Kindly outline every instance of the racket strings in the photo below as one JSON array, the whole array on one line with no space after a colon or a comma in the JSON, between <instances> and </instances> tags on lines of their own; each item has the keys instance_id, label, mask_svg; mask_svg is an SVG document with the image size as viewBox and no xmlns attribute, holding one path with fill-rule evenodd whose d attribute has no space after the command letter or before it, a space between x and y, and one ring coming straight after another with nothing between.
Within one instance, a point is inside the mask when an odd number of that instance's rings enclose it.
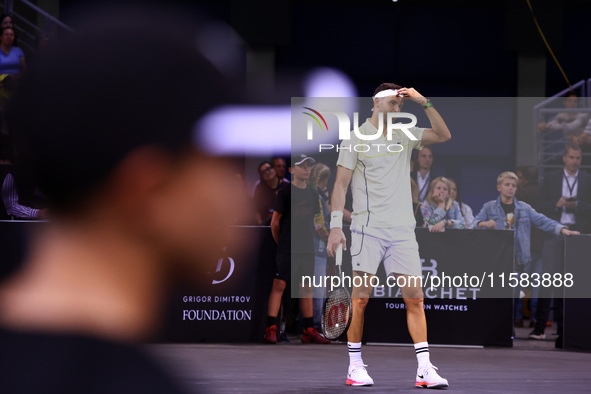
<instances>
[{"instance_id":1,"label":"racket strings","mask_svg":"<svg viewBox=\"0 0 591 394\"><path fill-rule=\"evenodd\" d=\"M335 339L341 336L345 331L347 329L351 313L350 297L344 288L339 288L328 295L323 313L323 324L325 336L330 339Z\"/></svg>"}]
</instances>

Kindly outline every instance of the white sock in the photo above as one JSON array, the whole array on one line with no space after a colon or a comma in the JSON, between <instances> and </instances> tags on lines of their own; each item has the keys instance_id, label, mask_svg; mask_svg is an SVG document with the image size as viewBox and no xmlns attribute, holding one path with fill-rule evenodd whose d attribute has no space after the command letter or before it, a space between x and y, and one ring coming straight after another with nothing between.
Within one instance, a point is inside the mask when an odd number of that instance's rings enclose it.
<instances>
[{"instance_id":1,"label":"white sock","mask_svg":"<svg viewBox=\"0 0 591 394\"><path fill-rule=\"evenodd\" d=\"M426 367L430 365L430 356L429 351L428 342L421 342L419 343L415 343L414 346L419 368Z\"/></svg>"},{"instance_id":2,"label":"white sock","mask_svg":"<svg viewBox=\"0 0 591 394\"><path fill-rule=\"evenodd\" d=\"M350 361L350 365L360 364L363 365L363 361L361 355L361 342L359 343L354 343L348 342L348 349Z\"/></svg>"}]
</instances>

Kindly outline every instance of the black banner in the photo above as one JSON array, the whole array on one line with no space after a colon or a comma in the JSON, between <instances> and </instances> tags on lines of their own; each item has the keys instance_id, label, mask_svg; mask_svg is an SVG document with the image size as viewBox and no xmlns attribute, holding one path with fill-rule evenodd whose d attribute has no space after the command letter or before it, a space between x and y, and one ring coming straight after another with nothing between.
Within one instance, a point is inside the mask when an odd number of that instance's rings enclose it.
<instances>
[{"instance_id":1,"label":"black banner","mask_svg":"<svg viewBox=\"0 0 591 394\"><path fill-rule=\"evenodd\" d=\"M428 280L425 289L425 309L430 343L441 344L503 346L512 346L512 337L513 290L508 286L494 289L495 293L504 292L503 298L486 298L488 292L492 290L489 286L442 286L431 289ZM428 275L441 277L443 273L449 277L481 276L485 273L511 273L513 265L513 231L447 230L443 233L431 233L426 229L421 228L416 230L424 278ZM364 342L412 343L406 324L406 308L402 298L390 298L399 296L398 288L386 286L382 289L375 289L365 313ZM379 272L380 283L385 283L386 277L382 267Z\"/></svg>"},{"instance_id":2,"label":"black banner","mask_svg":"<svg viewBox=\"0 0 591 394\"><path fill-rule=\"evenodd\" d=\"M591 235L581 235L565 237L565 252L564 273L571 273L575 285L571 287L565 287L564 292L565 296L564 303L564 321L563 344L565 349L591 350L591 337L589 334L589 327L591 327L591 316L589 312L591 309L591 300L588 296L588 282L591 277L591 266L590 262L591 250Z\"/></svg>"}]
</instances>

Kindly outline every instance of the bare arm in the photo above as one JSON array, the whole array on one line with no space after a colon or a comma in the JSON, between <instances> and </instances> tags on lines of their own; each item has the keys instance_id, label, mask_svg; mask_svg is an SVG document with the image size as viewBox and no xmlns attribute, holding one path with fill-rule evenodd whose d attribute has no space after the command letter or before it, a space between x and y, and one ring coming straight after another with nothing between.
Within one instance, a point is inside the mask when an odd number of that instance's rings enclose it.
<instances>
[{"instance_id":1,"label":"bare arm","mask_svg":"<svg viewBox=\"0 0 591 394\"><path fill-rule=\"evenodd\" d=\"M274 211L272 215L271 224L271 229L273 238L276 244L278 244L280 232L280 223L282 215L283 214L276 212L278 211Z\"/></svg>"},{"instance_id":2,"label":"bare arm","mask_svg":"<svg viewBox=\"0 0 591 394\"><path fill-rule=\"evenodd\" d=\"M343 213L344 209L347 189L352 179L353 170L348 169L339 165L337 168L337 173L332 195L332 212L339 211ZM343 244L343 250L346 250L346 239L341 227L335 227L330 229L329 239L327 245L327 254L332 257L333 257L339 244Z\"/></svg>"},{"instance_id":3,"label":"bare arm","mask_svg":"<svg viewBox=\"0 0 591 394\"><path fill-rule=\"evenodd\" d=\"M433 106L431 106L424 110L429 119L431 126L431 128L425 130L423 134L422 141L423 145L428 145L445 142L451 139L451 134L446 124L441 116ZM403 88L398 91L404 95L405 99L409 99L423 106L427 104L428 100L413 88Z\"/></svg>"}]
</instances>

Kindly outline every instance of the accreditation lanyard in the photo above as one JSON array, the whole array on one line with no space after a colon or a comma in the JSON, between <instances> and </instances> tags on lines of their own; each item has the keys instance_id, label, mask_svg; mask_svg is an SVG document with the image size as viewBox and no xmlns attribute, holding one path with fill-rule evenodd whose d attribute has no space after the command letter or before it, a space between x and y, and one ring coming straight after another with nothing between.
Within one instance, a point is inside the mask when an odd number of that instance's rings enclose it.
<instances>
[{"instance_id":1,"label":"accreditation lanyard","mask_svg":"<svg viewBox=\"0 0 591 394\"><path fill-rule=\"evenodd\" d=\"M573 186L571 186L567 176L564 173L563 175L563 179L566 181L570 196L568 197L573 197L573 192L578 180L578 176L576 177L572 185Z\"/></svg>"},{"instance_id":2,"label":"accreditation lanyard","mask_svg":"<svg viewBox=\"0 0 591 394\"><path fill-rule=\"evenodd\" d=\"M429 174L426 178L423 186L420 190L419 193L419 197L421 200L421 196L423 195L423 192L428 185L430 180L430 172ZM420 175L417 171L417 181ZM425 198L427 197L426 195Z\"/></svg>"}]
</instances>

